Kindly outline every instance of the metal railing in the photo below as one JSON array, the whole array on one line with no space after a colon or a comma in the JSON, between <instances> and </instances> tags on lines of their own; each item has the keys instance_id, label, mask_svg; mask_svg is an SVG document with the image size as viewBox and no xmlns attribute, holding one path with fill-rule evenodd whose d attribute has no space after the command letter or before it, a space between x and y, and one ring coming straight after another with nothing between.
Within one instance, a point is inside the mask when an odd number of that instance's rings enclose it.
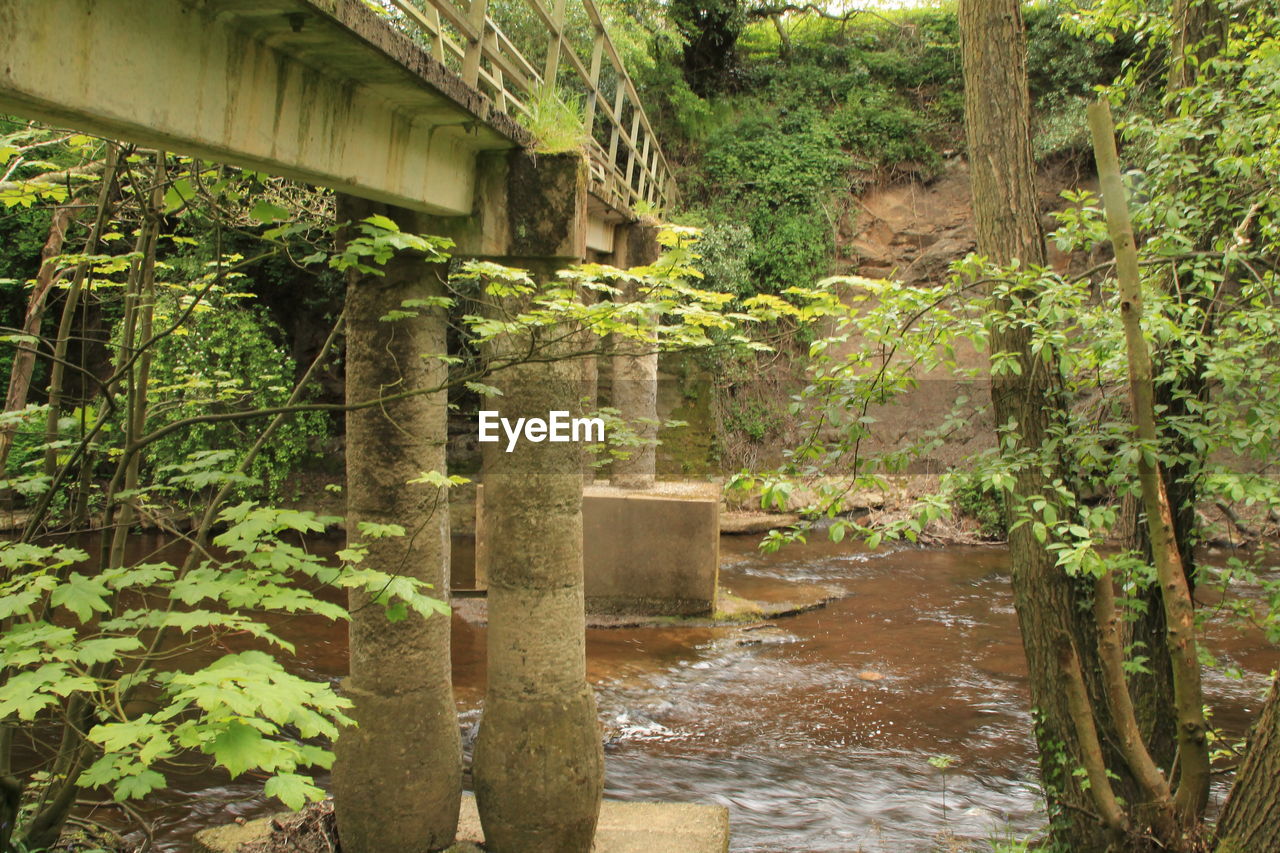
<instances>
[{"instance_id":1,"label":"metal railing","mask_svg":"<svg viewBox=\"0 0 1280 853\"><path fill-rule=\"evenodd\" d=\"M381 0L384 5L422 39L434 59L456 71L464 81L491 98L499 112L528 115L537 102L552 96L581 100L584 137L591 169L591 189L597 196L619 211L635 210L641 202L659 211L675 199L672 173L636 91L593 0L551 0L551 8L541 0L470 0L465 8L449 0ZM586 62L578 47L590 47Z\"/></svg>"}]
</instances>

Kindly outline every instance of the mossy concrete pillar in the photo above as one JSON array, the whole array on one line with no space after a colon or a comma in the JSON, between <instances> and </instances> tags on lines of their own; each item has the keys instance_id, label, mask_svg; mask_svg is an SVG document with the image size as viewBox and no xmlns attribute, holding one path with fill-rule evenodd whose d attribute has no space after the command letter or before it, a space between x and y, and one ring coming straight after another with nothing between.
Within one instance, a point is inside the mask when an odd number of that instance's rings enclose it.
<instances>
[{"instance_id":1,"label":"mossy concrete pillar","mask_svg":"<svg viewBox=\"0 0 1280 853\"><path fill-rule=\"evenodd\" d=\"M344 730L337 741L333 783L339 834L346 853L414 852L443 850L455 841L461 791L461 745L451 681L450 620L445 616L422 617L413 613L395 623L361 591L351 593L350 672L342 692L353 701L357 727ZM408 485L424 471L445 471L446 394L440 391L350 411L346 418L347 518L349 540L359 540L361 522L401 525L407 535L369 540L365 564L393 574L412 576L434 586L434 596L449 600L449 531L447 495L430 485ZM352 405L405 392L442 386L447 376L444 362L423 356L445 353L447 318L443 312L416 309L416 316L389 322L381 319L408 300L444 295L447 266L427 263L421 255L402 253L386 264L383 276L349 274L346 305L346 399ZM338 220L356 221L376 213L391 217L406 231L422 230L417 214L341 194L338 198Z\"/></svg>"},{"instance_id":2,"label":"mossy concrete pillar","mask_svg":"<svg viewBox=\"0 0 1280 853\"><path fill-rule=\"evenodd\" d=\"M656 476L656 448L659 423L657 400L658 360L656 338L627 338L619 336L616 341L612 365L613 406L618 410L620 420L634 435L637 442L624 458L615 458L611 464L610 484L616 487L631 489L653 488ZM658 257L657 227L646 222L617 227L615 234L615 265L625 269L652 264ZM624 297L634 301L639 296L631 282Z\"/></svg>"},{"instance_id":3,"label":"mossy concrete pillar","mask_svg":"<svg viewBox=\"0 0 1280 853\"><path fill-rule=\"evenodd\" d=\"M509 452L505 443L485 443L483 474L488 590L487 687L472 765L476 797L488 849L500 853L584 853L591 849L603 791L603 753L594 697L586 678L582 537L582 455L580 443L521 440ZM581 156L512 154L482 162L476 214L447 232L463 252L529 270L538 281L549 281L558 270L586 257L587 167ZM582 334L569 328L541 329L536 334L512 332L491 343L490 360L501 363L536 350L538 361L500 368L487 380L503 392L485 404L505 418L547 418L550 411L581 411L584 360L572 356L582 345ZM517 300L494 307L499 314L514 315L525 306Z\"/></svg>"},{"instance_id":4,"label":"mossy concrete pillar","mask_svg":"<svg viewBox=\"0 0 1280 853\"><path fill-rule=\"evenodd\" d=\"M585 669L585 613L582 552L582 476L580 447L574 443L521 442L510 452L494 444L485 444L484 509L488 539L488 685L474 756L473 773L480 817L490 849L501 853L585 853L591 848L603 786L603 756L596 707ZM574 358L546 364L530 364L504 369L492 382L503 391L500 408L503 418L546 417L549 410L577 411L582 386L582 364Z\"/></svg>"}]
</instances>

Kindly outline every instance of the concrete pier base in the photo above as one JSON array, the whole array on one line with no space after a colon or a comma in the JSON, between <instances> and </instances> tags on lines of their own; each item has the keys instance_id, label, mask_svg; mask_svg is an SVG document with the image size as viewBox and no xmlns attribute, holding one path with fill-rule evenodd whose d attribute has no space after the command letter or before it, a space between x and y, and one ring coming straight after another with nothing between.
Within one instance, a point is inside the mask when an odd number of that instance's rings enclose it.
<instances>
[{"instance_id":1,"label":"concrete pier base","mask_svg":"<svg viewBox=\"0 0 1280 853\"><path fill-rule=\"evenodd\" d=\"M584 489L583 516L585 590L587 611L593 613L696 616L710 614L715 609L719 558L719 488L711 483L658 483L644 490L597 485Z\"/></svg>"},{"instance_id":2,"label":"concrete pier base","mask_svg":"<svg viewBox=\"0 0 1280 853\"><path fill-rule=\"evenodd\" d=\"M686 803L632 803L605 801L602 806L592 849L593 853L728 853L730 836L728 811L724 807ZM233 824L204 830L195 836L194 853L237 853L242 844L264 840L270 834L272 818L268 817L241 824ZM468 794L463 796L457 844L449 849L452 853L473 853L484 841L474 797Z\"/></svg>"},{"instance_id":3,"label":"concrete pier base","mask_svg":"<svg viewBox=\"0 0 1280 853\"><path fill-rule=\"evenodd\" d=\"M727 853L729 846L729 816L726 807L686 803L627 803L605 800L602 805L591 853ZM454 849L459 853L476 849L468 845L483 844L484 840L473 796L464 796L459 827L459 844Z\"/></svg>"},{"instance_id":4,"label":"concrete pier base","mask_svg":"<svg viewBox=\"0 0 1280 853\"><path fill-rule=\"evenodd\" d=\"M712 614L716 606L719 556L719 488L711 483L660 482L647 489L629 489L600 484L583 487L583 556L587 613L662 616L699 616ZM478 487L476 501L475 587L483 591L487 586L490 537L502 534L489 529L484 508L484 488Z\"/></svg>"}]
</instances>

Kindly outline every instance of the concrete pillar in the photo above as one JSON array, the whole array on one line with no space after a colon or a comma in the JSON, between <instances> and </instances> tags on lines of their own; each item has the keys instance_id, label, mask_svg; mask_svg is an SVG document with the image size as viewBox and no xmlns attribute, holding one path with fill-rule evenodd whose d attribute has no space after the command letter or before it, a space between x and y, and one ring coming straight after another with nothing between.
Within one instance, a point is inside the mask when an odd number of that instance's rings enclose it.
<instances>
[{"instance_id":1,"label":"concrete pillar","mask_svg":"<svg viewBox=\"0 0 1280 853\"><path fill-rule=\"evenodd\" d=\"M344 851L351 853L439 851L455 841L461 790L461 745L451 684L450 621L446 616L421 617L413 613L395 623L361 591L351 593L350 672L342 692L354 701L358 727L344 730L337 742L333 780L338 826ZM355 541L360 521L402 525L409 535L370 541L365 565L424 580L446 601L449 595L449 529L447 496L432 486L407 484L424 471L445 471L446 394L434 393L349 412L346 419L347 512L348 536ZM350 274L347 292L346 394L349 405L411 389L435 387L446 379L446 366L422 355L445 352L446 315L439 311L423 311L416 317L389 322L380 319L405 301L443 294L447 266L424 263L423 257L404 252L386 264L384 277ZM338 196L338 219L356 221L374 213L390 216L406 230L418 229L417 216L401 209L342 195Z\"/></svg>"},{"instance_id":2,"label":"concrete pillar","mask_svg":"<svg viewBox=\"0 0 1280 853\"><path fill-rule=\"evenodd\" d=\"M658 360L655 339L647 341L617 337L612 364L613 406L619 411L621 420L634 434L639 443L631 449L627 458L615 458L611 464L610 484L616 487L631 489L648 489L654 486L656 475L656 445L659 425L657 399ZM638 223L619 227L615 231L615 266L629 268L651 264L657 259L660 249L656 239L657 227L647 224ZM629 284L625 298L636 300L635 285Z\"/></svg>"},{"instance_id":3,"label":"concrete pillar","mask_svg":"<svg viewBox=\"0 0 1280 853\"><path fill-rule=\"evenodd\" d=\"M483 494L488 593L487 688L473 762L476 797L488 849L502 853L587 853L591 847L603 791L603 753L594 697L586 678L582 537L582 462L579 444L525 441L508 453L504 444L484 444ZM550 156L515 153L482 164L477 213L450 233L462 253L482 255L530 271L543 282L563 267L585 258L587 199L585 161L577 155ZM583 393L583 360L568 357L544 363L528 363L502 369L486 379L504 393L490 402L503 418L546 417L551 410L579 411ZM570 354L582 341L571 329L542 329L538 341L561 340L546 355ZM529 351L529 335L511 334L493 342L490 355L496 359ZM502 306L509 314L523 307L516 301Z\"/></svg>"},{"instance_id":4,"label":"concrete pillar","mask_svg":"<svg viewBox=\"0 0 1280 853\"><path fill-rule=\"evenodd\" d=\"M580 407L584 416L595 416L599 409L599 379L598 360L595 354L583 356L580 360L581 370L581 396ZM601 457L596 453L591 451L587 445L581 449L582 471L584 487L592 484L596 478L596 463ZM589 334L584 336L585 348L593 348L597 342ZM584 293L582 298L594 302L596 294Z\"/></svg>"}]
</instances>

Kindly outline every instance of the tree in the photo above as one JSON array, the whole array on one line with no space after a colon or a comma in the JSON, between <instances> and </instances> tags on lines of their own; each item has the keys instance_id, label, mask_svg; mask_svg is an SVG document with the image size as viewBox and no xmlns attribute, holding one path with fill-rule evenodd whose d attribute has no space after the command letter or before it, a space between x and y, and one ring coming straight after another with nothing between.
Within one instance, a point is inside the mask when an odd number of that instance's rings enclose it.
<instances>
[{"instance_id":1,"label":"tree","mask_svg":"<svg viewBox=\"0 0 1280 853\"><path fill-rule=\"evenodd\" d=\"M682 56L682 68L686 82L696 95L705 97L724 88L734 64L737 40L746 24L745 8L742 0L675 0L669 7L668 13L684 41Z\"/></svg>"},{"instance_id":2,"label":"tree","mask_svg":"<svg viewBox=\"0 0 1280 853\"><path fill-rule=\"evenodd\" d=\"M1256 387L1265 360L1257 324L1270 328L1276 281L1274 235L1251 224L1272 205L1265 177L1272 161L1270 109L1255 106L1274 96L1248 82L1270 31L1256 20L1233 25L1231 45L1192 88L1180 90L1177 117L1131 121L1130 134L1149 144L1155 165L1142 188L1152 197L1138 208L1151 236L1136 248L1105 104L1090 109L1110 236L1089 193L1069 194L1077 206L1062 212L1056 238L1062 247L1113 245L1118 291L1107 291L1113 263L1069 280L1047 269L969 260L949 291L929 296L877 288L882 304L860 321L864 327L890 322L881 338L892 338L984 282L990 289L984 300L931 318L921 343L897 343L909 358L949 344L955 331L992 346L993 408L999 414L1001 386L1047 415L1029 443L1026 414L996 420L1004 432L999 453L980 467L980 477L1002 494L1008 511L1015 590L1038 715L1042 770L1051 804L1069 807L1050 827L1055 839L1082 850L1108 845L1202 850L1209 833L1203 822L1209 775L1208 726L1203 715L1197 625L1164 469L1195 456L1190 494L1204 487L1275 504L1274 481L1238 470L1255 454L1272 452L1270 435L1246 425L1270 420L1276 386ZM1007 122L1000 140L983 138L1017 97L969 92L969 120L980 247L995 245L1007 263L1019 249L1013 199L1034 211L1034 197L999 179L1022 159L999 143L1018 138L1021 122ZM1218 835L1224 849L1272 840L1267 821L1274 803L1274 703L1270 698L1249 746ZM1116 506L1089 507L1079 496L1088 493L1137 502L1151 548L1109 555L1098 548L1115 528ZM1028 545L1043 548L1041 583L1067 585L1072 598L1058 599L1066 617L1029 609L1017 589ZM1120 631L1123 622L1152 625L1147 600L1159 608L1160 633L1145 644L1131 644ZM1230 193L1187 139L1213 139L1222 149L1213 162L1233 175ZM1058 720L1073 741L1044 739L1045 702L1062 702ZM1170 675L1162 701L1133 685L1160 666ZM1067 801L1050 772L1054 765L1086 783ZM1212 379L1213 395L1190 389L1178 378L1192 365L1199 383ZM1027 215L1021 250L1034 253L1036 217ZM1037 368L1055 379L1046 390L1021 379ZM985 73L966 40L966 74ZM1274 608L1248 614L1276 632ZM1158 378L1183 406L1160 404ZM1028 470L1040 477L1031 487L1052 490L1052 499L1025 489ZM882 372L874 384L889 389L902 373ZM960 10L967 41L981 25ZM931 504L905 531L911 536L937 507ZM1176 750L1165 750L1159 730L1175 732ZM1156 725L1150 728L1135 697L1145 700ZM1114 395L1121 382L1132 388L1127 401ZM1083 287L1091 281L1104 289L1100 300ZM1078 401L1070 410L1059 402L1068 394ZM1053 659L1036 658L1035 642ZM1091 396L1107 402L1081 406Z\"/></svg>"},{"instance_id":3,"label":"tree","mask_svg":"<svg viewBox=\"0 0 1280 853\"><path fill-rule=\"evenodd\" d=\"M1030 524L1017 524L1029 500L1060 504L1059 490L1070 480L1065 469L1047 464L1042 454L1061 411L1061 375L1053 351L1033 348L1032 328L1018 321L1015 307L1037 299L1034 271L1046 262L1031 147L1029 101L1025 64L1025 37L1018 0L964 0L958 7L965 86L965 115L978 252L997 268L1012 268L1025 274L1022 286L1006 290L993 301L990 338L992 363L991 395L1001 454L1015 461L1013 487L1006 502L1015 604L1027 662L1043 779L1055 838L1079 849L1100 849L1105 845L1096 822L1087 816L1091 805L1083 780L1071 771L1082 765L1086 749L1074 720L1078 712L1061 686L1060 649L1067 642L1078 662L1082 649L1096 648L1086 621L1078 617L1089 590L1062 572L1046 537ZM1087 655L1080 672L1092 672Z\"/></svg>"}]
</instances>

